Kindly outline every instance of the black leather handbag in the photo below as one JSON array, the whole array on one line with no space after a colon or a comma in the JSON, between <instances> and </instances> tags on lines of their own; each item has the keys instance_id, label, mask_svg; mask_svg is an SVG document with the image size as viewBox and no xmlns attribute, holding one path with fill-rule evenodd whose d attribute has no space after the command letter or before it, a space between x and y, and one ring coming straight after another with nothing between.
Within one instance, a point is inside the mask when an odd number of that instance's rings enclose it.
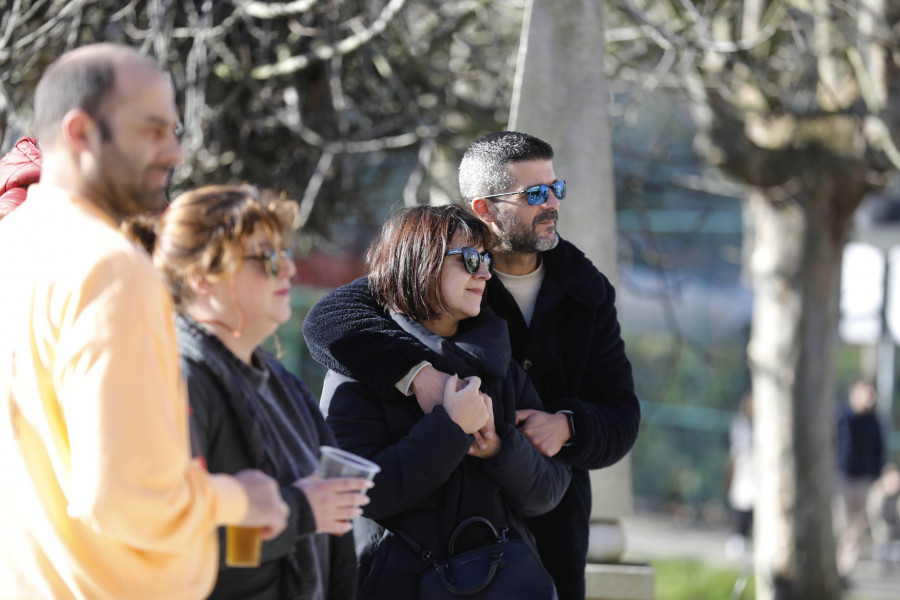
<instances>
[{"instance_id":1,"label":"black leather handbag","mask_svg":"<svg viewBox=\"0 0 900 600\"><path fill-rule=\"evenodd\" d=\"M430 551L423 548L404 532L396 532L431 566L419 577L417 600L446 600L464 597L473 600L556 600L557 596L552 579L537 556L523 540L507 539L505 527L498 531L488 519L476 516L464 520L456 528L449 539L447 559L435 559ZM459 554L454 553L456 538L463 529L474 524L481 524L489 528L494 538L493 542L479 548Z\"/></svg>"}]
</instances>

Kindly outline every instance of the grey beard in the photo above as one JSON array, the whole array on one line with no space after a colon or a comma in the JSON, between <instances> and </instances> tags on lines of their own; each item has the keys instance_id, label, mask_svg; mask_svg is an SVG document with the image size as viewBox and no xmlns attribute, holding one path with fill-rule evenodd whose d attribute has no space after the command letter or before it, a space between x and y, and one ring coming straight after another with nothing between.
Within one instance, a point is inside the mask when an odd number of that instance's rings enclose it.
<instances>
[{"instance_id":1,"label":"grey beard","mask_svg":"<svg viewBox=\"0 0 900 600\"><path fill-rule=\"evenodd\" d=\"M539 238L535 240L534 249L540 252L551 250L555 248L558 244L559 240L559 236L557 232L554 232L553 239Z\"/></svg>"},{"instance_id":2,"label":"grey beard","mask_svg":"<svg viewBox=\"0 0 900 600\"><path fill-rule=\"evenodd\" d=\"M501 249L508 252L520 252L524 253L539 252L550 250L557 246L559 239L558 233L554 231L552 237L539 237L533 228L539 223L533 221L530 228L523 227L515 218L508 214L501 214L498 219L498 224L500 231L498 236Z\"/></svg>"}]
</instances>

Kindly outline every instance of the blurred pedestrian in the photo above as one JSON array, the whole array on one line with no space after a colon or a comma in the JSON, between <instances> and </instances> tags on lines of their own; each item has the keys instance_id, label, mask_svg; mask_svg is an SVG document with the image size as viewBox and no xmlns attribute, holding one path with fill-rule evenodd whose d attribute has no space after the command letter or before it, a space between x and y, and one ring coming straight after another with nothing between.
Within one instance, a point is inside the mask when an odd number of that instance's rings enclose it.
<instances>
[{"instance_id":1,"label":"blurred pedestrian","mask_svg":"<svg viewBox=\"0 0 900 600\"><path fill-rule=\"evenodd\" d=\"M872 484L867 497L867 514L874 547L874 556L875 560L885 566L891 566L900 562L900 472L896 463L890 462L885 465L879 478Z\"/></svg>"},{"instance_id":2,"label":"blurred pedestrian","mask_svg":"<svg viewBox=\"0 0 900 600\"><path fill-rule=\"evenodd\" d=\"M190 455L187 400L179 369L171 298L145 253L117 231L124 217L163 206L171 170L182 158L175 130L178 119L172 82L154 61L125 46L98 43L68 52L50 64L37 86L34 114L43 160L40 183L28 189L29 200L0 221L0 282L0 394L5 404L0 421L0 598L204 599L214 583L217 563L216 527L224 523L264 527L271 537L285 528L287 508L273 479L254 469L235 475L211 475Z\"/></svg>"},{"instance_id":3,"label":"blurred pedestrian","mask_svg":"<svg viewBox=\"0 0 900 600\"><path fill-rule=\"evenodd\" d=\"M728 500L734 514L734 533L726 543L726 557L737 558L745 553L751 540L753 520L753 513L756 491L756 476L754 464L753 425L753 400L752 393L748 392L741 399L739 411L732 422L730 432L729 471Z\"/></svg>"},{"instance_id":4,"label":"blurred pedestrian","mask_svg":"<svg viewBox=\"0 0 900 600\"><path fill-rule=\"evenodd\" d=\"M846 580L857 563L868 529L866 514L866 498L872 484L881 474L885 458L881 427L875 412L877 396L875 385L867 380L858 380L851 386L848 396L848 402L839 407L837 421L837 494L836 503L837 565L839 574Z\"/></svg>"},{"instance_id":5,"label":"blurred pedestrian","mask_svg":"<svg viewBox=\"0 0 900 600\"><path fill-rule=\"evenodd\" d=\"M308 386L259 345L291 317L290 280L296 271L287 244L298 221L298 206L293 202L268 198L251 186L208 186L179 195L156 222L145 218L130 223L131 235L143 241L173 295L177 312L178 344L191 407L191 431L194 450L214 473L234 473L247 468L259 468L279 481L281 495L290 508L289 526L280 536L263 544L259 566L234 568L222 561L211 600L238 598L245 600L351 600L355 597L356 561L350 524L369 500L363 492L372 482L350 477L321 480L316 475L320 445L337 445ZM220 529L220 546L226 545L226 531Z\"/></svg>"}]
</instances>

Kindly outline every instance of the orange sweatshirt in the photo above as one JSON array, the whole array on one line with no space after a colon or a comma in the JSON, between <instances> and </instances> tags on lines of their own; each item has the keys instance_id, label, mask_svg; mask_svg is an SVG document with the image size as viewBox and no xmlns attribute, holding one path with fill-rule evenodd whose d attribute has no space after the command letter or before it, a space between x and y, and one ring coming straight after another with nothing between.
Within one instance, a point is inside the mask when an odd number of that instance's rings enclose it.
<instances>
[{"instance_id":1,"label":"orange sweatshirt","mask_svg":"<svg viewBox=\"0 0 900 600\"><path fill-rule=\"evenodd\" d=\"M140 599L198 599L206 596L215 579L218 556L216 526L242 521L249 505L245 492L231 476L211 475L190 458L186 394L178 366L172 303L148 256L118 233L114 222L91 203L53 187L38 185L31 188L28 201L0 222L0 430L0 600L37 598L109 600Z\"/></svg>"}]
</instances>

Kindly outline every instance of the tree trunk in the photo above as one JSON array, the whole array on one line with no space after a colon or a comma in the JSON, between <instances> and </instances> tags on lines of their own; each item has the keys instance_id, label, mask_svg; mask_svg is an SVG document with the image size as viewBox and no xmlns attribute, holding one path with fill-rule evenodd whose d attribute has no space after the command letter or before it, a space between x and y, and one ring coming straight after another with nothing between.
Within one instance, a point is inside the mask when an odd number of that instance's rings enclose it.
<instances>
[{"instance_id":1,"label":"tree trunk","mask_svg":"<svg viewBox=\"0 0 900 600\"><path fill-rule=\"evenodd\" d=\"M608 117L607 87L604 71L595 67L603 61L603 38L597 34L604 30L603 5L593 0L529 0L526 4L509 128L534 135L549 142L555 149L554 168L558 177L567 181L572 191L560 210L559 228L563 237L576 244L615 285L617 281L616 224L611 132ZM633 512L632 480L630 455L615 465L591 472L593 494L591 536L588 560L595 562L616 562L625 550L625 540L618 519ZM550 81L568 81L566 93L561 93Z\"/></svg>"},{"instance_id":2,"label":"tree trunk","mask_svg":"<svg viewBox=\"0 0 900 600\"><path fill-rule=\"evenodd\" d=\"M748 351L754 398L755 442L759 484L755 515L755 563L758 600L838 600L842 594L835 565L835 547L831 517L834 444L832 363L834 355L842 248L850 220L845 211L835 209L845 203L833 196L841 186L831 178L820 177L818 183L808 176L800 188L815 195L813 202L775 201L757 190L748 199L754 232L750 266L755 294L752 332Z\"/></svg>"}]
</instances>

